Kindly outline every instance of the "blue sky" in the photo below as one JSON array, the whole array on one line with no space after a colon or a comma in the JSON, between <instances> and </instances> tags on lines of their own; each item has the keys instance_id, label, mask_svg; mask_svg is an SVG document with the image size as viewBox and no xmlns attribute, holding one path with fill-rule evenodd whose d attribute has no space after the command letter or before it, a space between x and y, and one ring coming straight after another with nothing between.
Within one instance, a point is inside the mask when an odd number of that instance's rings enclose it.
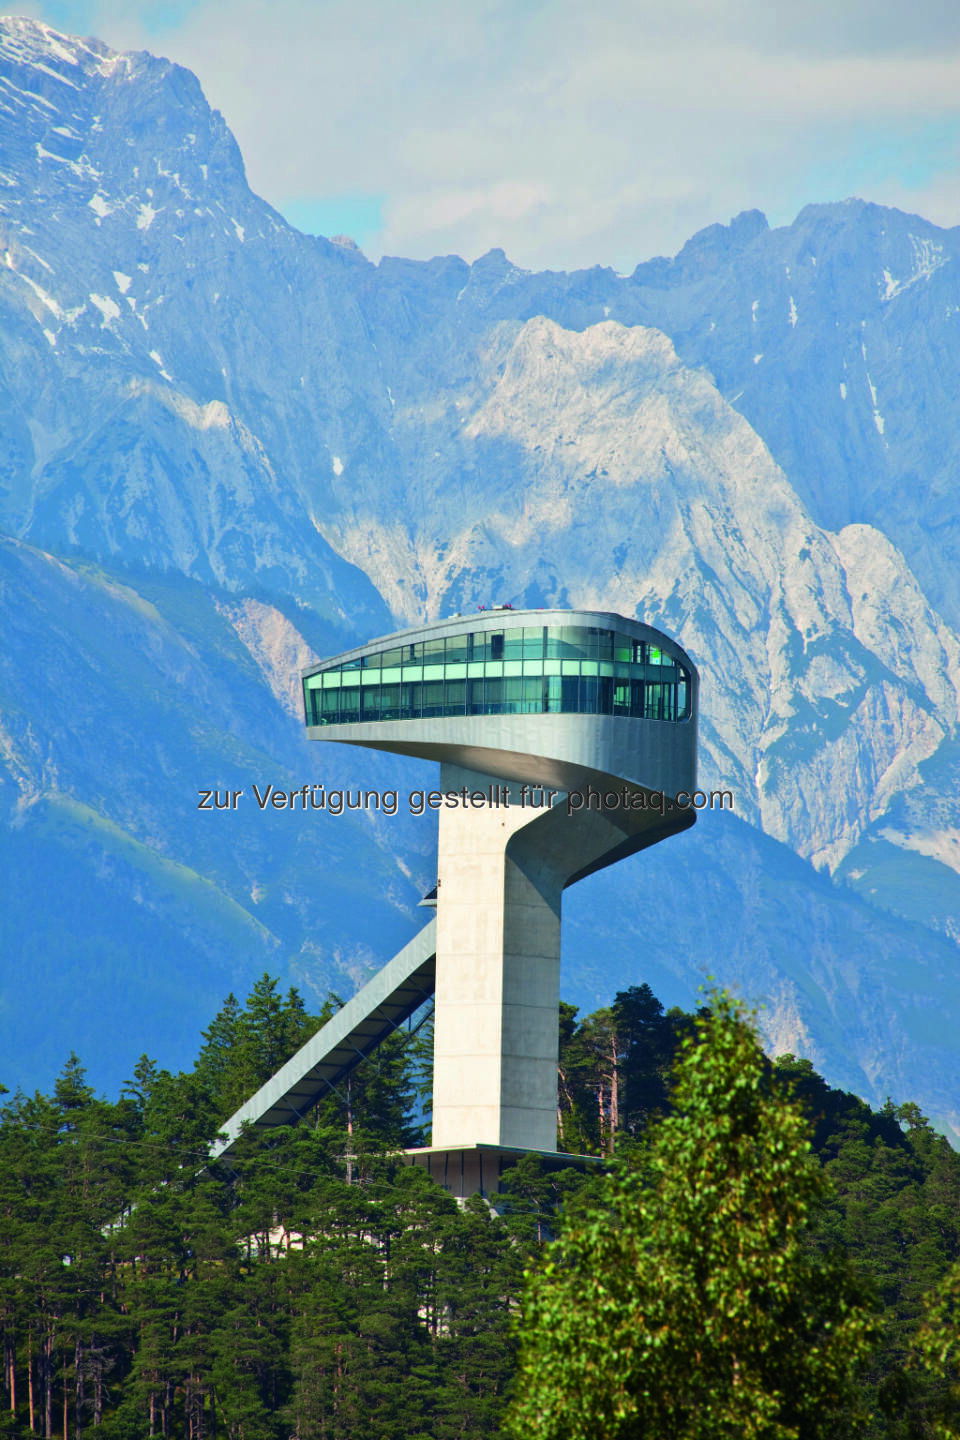
<instances>
[{"instance_id":1,"label":"blue sky","mask_svg":"<svg viewBox=\"0 0 960 1440\"><path fill-rule=\"evenodd\" d=\"M789 222L804 204L856 195L918 212L942 224L960 224L960 0L807 0L803 7L770 0L534 0L181 0L29 0L23 10L72 33L95 34L117 48L148 48L192 68L240 141L252 187L301 227L320 234L350 233L374 259L385 252L422 258L455 251L469 259L499 245L521 266L562 268L599 263L626 270L655 253L674 253L694 230L748 208L762 208L774 224Z\"/></svg>"}]
</instances>

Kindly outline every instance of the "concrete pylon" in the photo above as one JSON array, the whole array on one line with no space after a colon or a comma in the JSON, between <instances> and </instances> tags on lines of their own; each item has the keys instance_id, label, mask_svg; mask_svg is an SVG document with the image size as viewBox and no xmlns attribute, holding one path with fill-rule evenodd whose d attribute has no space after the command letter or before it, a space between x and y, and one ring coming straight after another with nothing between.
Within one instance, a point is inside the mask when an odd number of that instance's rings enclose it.
<instances>
[{"instance_id":1,"label":"concrete pylon","mask_svg":"<svg viewBox=\"0 0 960 1440\"><path fill-rule=\"evenodd\" d=\"M446 763L441 766L440 789L444 795L488 796L482 804L442 808L439 813L433 1114L433 1147L440 1150L473 1144L551 1152L556 1150L559 979L561 952L561 906L563 889L586 870L595 870L632 841L635 849L659 840L664 818L652 807L628 809L623 798L650 799L614 777L599 775L570 801L571 792L520 784ZM616 797L616 807L603 807L603 796ZM598 808L585 808L594 796Z\"/></svg>"}]
</instances>

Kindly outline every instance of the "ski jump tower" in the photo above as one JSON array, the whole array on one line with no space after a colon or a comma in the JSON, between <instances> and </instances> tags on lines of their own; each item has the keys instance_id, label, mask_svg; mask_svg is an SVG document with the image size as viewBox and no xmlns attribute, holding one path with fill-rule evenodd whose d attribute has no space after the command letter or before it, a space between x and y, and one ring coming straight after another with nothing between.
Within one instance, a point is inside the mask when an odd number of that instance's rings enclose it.
<instances>
[{"instance_id":1,"label":"ski jump tower","mask_svg":"<svg viewBox=\"0 0 960 1440\"><path fill-rule=\"evenodd\" d=\"M246 1121L258 1127L294 1122L430 997L435 996L433 1145L408 1154L458 1195L495 1190L502 1166L533 1150L562 1163L556 1151L558 1023L562 891L578 880L689 827L695 821L697 673L683 650L663 633L607 611L522 610L497 607L395 634L325 661L302 676L309 738L346 743L440 762L439 786L424 799L439 815L436 917L227 1122L226 1154Z\"/></svg>"}]
</instances>

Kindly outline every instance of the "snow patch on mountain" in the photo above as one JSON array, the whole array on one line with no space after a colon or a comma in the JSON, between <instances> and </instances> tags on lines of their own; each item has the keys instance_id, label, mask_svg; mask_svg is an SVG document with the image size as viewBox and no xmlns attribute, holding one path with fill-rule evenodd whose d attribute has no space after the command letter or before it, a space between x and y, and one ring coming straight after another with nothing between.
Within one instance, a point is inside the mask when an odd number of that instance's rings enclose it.
<instances>
[{"instance_id":1,"label":"snow patch on mountain","mask_svg":"<svg viewBox=\"0 0 960 1440\"><path fill-rule=\"evenodd\" d=\"M89 299L100 311L103 317L102 325L106 326L112 321L120 318L121 311L116 301L109 297L91 293Z\"/></svg>"},{"instance_id":2,"label":"snow patch on mountain","mask_svg":"<svg viewBox=\"0 0 960 1440\"><path fill-rule=\"evenodd\" d=\"M918 281L928 279L939 269L948 262L950 257L944 255L943 247L929 237L910 234L909 240L913 263L907 277L901 280L895 279L887 268L883 268L883 284L882 301L888 302Z\"/></svg>"}]
</instances>

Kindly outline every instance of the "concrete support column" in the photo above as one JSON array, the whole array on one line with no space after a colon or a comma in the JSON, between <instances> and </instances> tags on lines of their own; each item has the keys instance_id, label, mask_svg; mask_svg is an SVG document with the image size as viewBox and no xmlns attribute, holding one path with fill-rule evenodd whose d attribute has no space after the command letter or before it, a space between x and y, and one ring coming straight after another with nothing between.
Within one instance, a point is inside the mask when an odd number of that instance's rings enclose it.
<instances>
[{"instance_id":1,"label":"concrete support column","mask_svg":"<svg viewBox=\"0 0 960 1440\"><path fill-rule=\"evenodd\" d=\"M470 802L439 811L439 826L433 1146L447 1148L477 1144L555 1151L561 896L564 877L547 865L534 872L506 852L509 843L521 830L543 818L544 811L521 803L521 785L446 763L441 768L441 790L473 793L493 791L494 799L476 807Z\"/></svg>"}]
</instances>

